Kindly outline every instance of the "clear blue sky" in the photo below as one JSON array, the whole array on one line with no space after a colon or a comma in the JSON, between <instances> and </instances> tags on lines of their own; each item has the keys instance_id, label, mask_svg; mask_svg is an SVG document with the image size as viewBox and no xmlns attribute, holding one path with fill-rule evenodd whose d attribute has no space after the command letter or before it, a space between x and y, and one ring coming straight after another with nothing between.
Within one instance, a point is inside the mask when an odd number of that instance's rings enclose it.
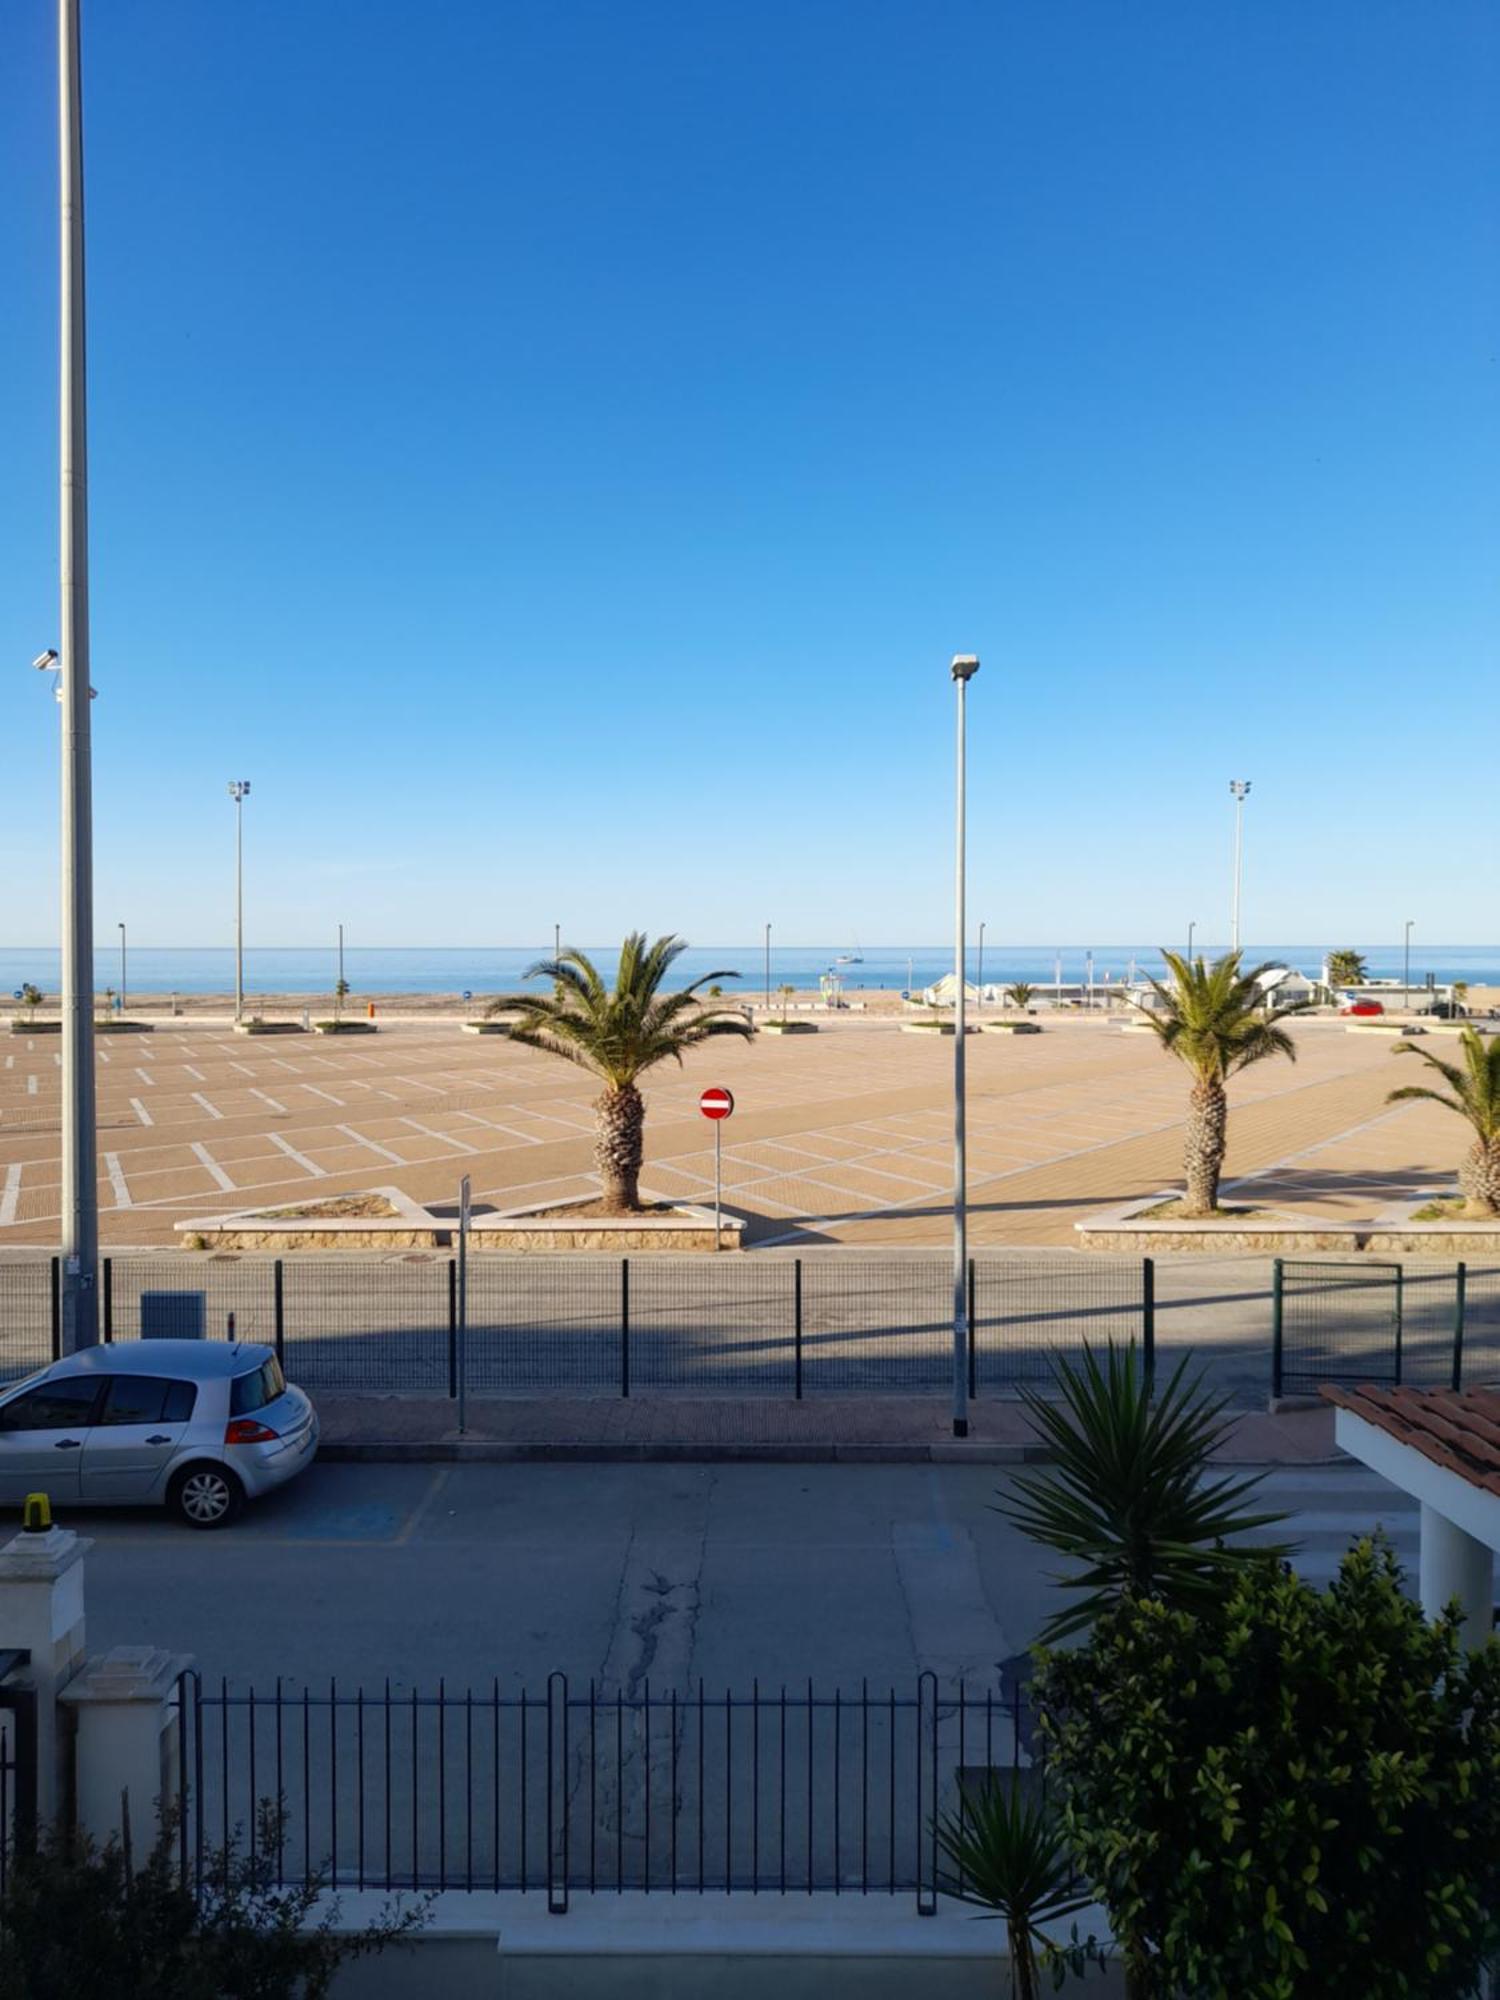
<instances>
[{"instance_id":1,"label":"clear blue sky","mask_svg":"<svg viewBox=\"0 0 1500 2000\"><path fill-rule=\"evenodd\" d=\"M1405 917L1450 943L1496 938L1493 747L1500 598L1500 13L1487 0L1093 4L761 0L761 5L405 0L85 0L99 923L150 943L220 943L232 934L230 776L249 776L247 922L258 943L325 942L340 918L361 944L606 939L637 923L710 939L937 939L948 928L952 651L984 656L971 696L973 913L994 941L1214 938L1228 929L1231 776L1251 776L1245 928L1250 940L1397 937ZM56 710L26 662L56 636L54 7L11 0L0 16L0 939L55 941Z\"/></svg>"}]
</instances>

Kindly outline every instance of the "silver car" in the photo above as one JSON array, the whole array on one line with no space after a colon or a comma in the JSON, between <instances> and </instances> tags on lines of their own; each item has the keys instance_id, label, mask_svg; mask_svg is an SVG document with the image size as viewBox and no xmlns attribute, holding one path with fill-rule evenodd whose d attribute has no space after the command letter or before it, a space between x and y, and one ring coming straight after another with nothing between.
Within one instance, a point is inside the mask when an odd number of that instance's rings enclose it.
<instances>
[{"instance_id":1,"label":"silver car","mask_svg":"<svg viewBox=\"0 0 1500 2000\"><path fill-rule=\"evenodd\" d=\"M55 1507L164 1504L190 1526L215 1529L232 1521L245 1503L293 1477L313 1462L319 1433L317 1415L306 1393L287 1384L274 1350L265 1346L180 1339L92 1346L0 1391L0 1503L20 1504L31 1492L47 1492Z\"/></svg>"}]
</instances>

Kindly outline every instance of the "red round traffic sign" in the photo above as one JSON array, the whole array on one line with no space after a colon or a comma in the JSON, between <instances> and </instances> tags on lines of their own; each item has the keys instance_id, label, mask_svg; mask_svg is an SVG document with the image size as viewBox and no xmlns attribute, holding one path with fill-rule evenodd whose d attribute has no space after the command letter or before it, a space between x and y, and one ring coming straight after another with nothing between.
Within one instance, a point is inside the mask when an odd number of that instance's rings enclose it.
<instances>
[{"instance_id":1,"label":"red round traffic sign","mask_svg":"<svg viewBox=\"0 0 1500 2000\"><path fill-rule=\"evenodd\" d=\"M712 1120L720 1120L730 1116L734 1108L734 1100L731 1092L725 1087L710 1087L702 1092L699 1103L701 1114Z\"/></svg>"}]
</instances>

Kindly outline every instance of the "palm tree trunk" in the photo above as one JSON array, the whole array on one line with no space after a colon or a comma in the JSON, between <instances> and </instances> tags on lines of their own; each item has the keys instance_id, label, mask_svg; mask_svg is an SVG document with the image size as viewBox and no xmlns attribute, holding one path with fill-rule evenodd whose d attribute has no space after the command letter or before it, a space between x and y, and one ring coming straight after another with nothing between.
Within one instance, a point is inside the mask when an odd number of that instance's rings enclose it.
<instances>
[{"instance_id":1,"label":"palm tree trunk","mask_svg":"<svg viewBox=\"0 0 1500 2000\"><path fill-rule=\"evenodd\" d=\"M595 1150L596 1165L602 1182L602 1203L609 1212L633 1212L640 1207L638 1184L643 1155L644 1100L634 1085L607 1089L595 1103L598 1122Z\"/></svg>"},{"instance_id":2,"label":"palm tree trunk","mask_svg":"<svg viewBox=\"0 0 1500 2000\"><path fill-rule=\"evenodd\" d=\"M1222 1081L1215 1077L1198 1080L1191 1091L1185 1150L1186 1193L1182 1211L1188 1217L1211 1214L1217 1208L1220 1176L1227 1144L1227 1101Z\"/></svg>"},{"instance_id":3,"label":"palm tree trunk","mask_svg":"<svg viewBox=\"0 0 1500 2000\"><path fill-rule=\"evenodd\" d=\"M1500 1138L1487 1140L1480 1138L1461 1161L1459 1173L1460 1185L1466 1199L1465 1213L1472 1217L1493 1218L1500 1214Z\"/></svg>"}]
</instances>

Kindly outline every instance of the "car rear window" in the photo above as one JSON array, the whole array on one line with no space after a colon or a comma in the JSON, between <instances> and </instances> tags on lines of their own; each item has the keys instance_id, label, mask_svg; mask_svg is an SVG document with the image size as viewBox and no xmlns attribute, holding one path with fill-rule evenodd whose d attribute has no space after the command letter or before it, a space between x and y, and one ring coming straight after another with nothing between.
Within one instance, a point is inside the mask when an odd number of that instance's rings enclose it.
<instances>
[{"instance_id":1,"label":"car rear window","mask_svg":"<svg viewBox=\"0 0 1500 2000\"><path fill-rule=\"evenodd\" d=\"M286 1385L280 1362L273 1355L257 1369L233 1378L231 1394L231 1416L238 1416L253 1413L275 1400L284 1393Z\"/></svg>"}]
</instances>

